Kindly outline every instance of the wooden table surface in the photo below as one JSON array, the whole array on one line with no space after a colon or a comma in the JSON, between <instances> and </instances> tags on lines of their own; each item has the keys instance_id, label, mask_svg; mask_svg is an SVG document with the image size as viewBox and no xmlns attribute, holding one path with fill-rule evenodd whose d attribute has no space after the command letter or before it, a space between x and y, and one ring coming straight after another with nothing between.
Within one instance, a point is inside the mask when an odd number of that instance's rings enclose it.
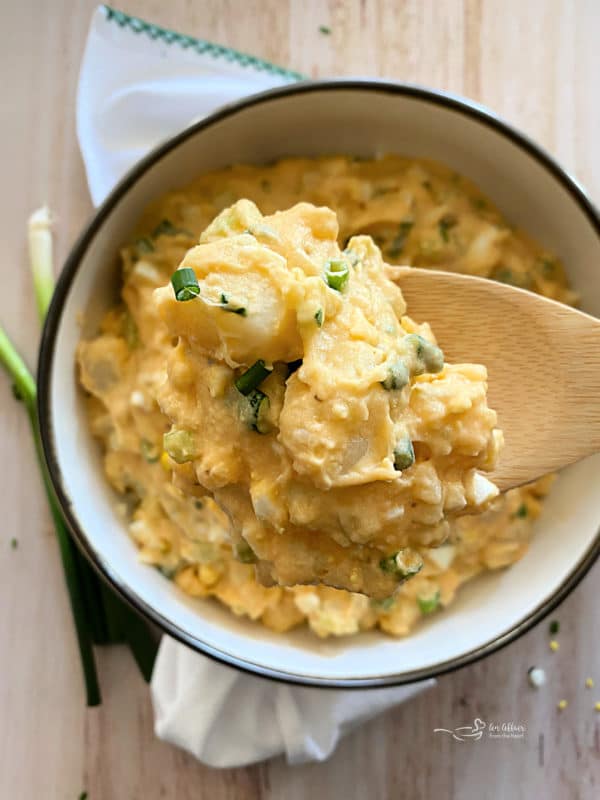
<instances>
[{"instance_id":1,"label":"wooden table surface","mask_svg":"<svg viewBox=\"0 0 600 800\"><path fill-rule=\"evenodd\" d=\"M149 694L127 652L120 648L98 652L104 696L101 708L85 709L78 658L59 560L33 457L25 416L4 379L0 380L2 523L0 542L0 797L15 800L76 800L84 789L91 800L273 798L343 797L347 800L362 798L584 798L600 797L600 714L593 709L600 696L600 624L596 591L599 563L556 613L561 623L559 652L550 653L546 622L491 658L442 678L435 689L371 722L346 739L327 763L289 768L281 758L250 768L220 771L204 767L182 752L154 738ZM487 104L553 152L600 200L600 104L598 98L600 7L598 0L249 0L122 0L121 9L154 22L241 49L313 76L369 75L394 78L458 92ZM31 363L35 362L38 328L25 255L25 222L29 212L46 201L58 216L56 248L59 264L91 210L74 130L74 104L79 64L94 0L21 0L3 4L3 46L0 51L0 73L4 80L0 107L3 199L0 227L2 245L0 319ZM434 728L470 724L476 718L526 724L527 738L460 743L433 733ZM528 687L526 673L531 664L543 665L548 671L548 684L538 692ZM583 688L587 675L596 678L597 690ZM564 712L555 708L560 698L570 701ZM331 26L331 36L319 33L319 25Z\"/></svg>"}]
</instances>

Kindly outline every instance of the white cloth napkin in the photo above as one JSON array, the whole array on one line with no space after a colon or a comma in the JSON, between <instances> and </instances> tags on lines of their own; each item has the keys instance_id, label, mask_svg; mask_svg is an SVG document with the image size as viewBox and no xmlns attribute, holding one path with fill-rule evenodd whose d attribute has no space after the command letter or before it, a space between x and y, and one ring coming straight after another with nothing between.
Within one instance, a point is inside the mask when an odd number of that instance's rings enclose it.
<instances>
[{"instance_id":1,"label":"white cloth napkin","mask_svg":"<svg viewBox=\"0 0 600 800\"><path fill-rule=\"evenodd\" d=\"M93 15L80 71L77 101L77 134L86 169L91 198L98 206L126 171L154 146L225 104L244 96L301 79L302 75L227 48L164 29L105 6L100 6Z\"/></svg>"},{"instance_id":2,"label":"white cloth napkin","mask_svg":"<svg viewBox=\"0 0 600 800\"><path fill-rule=\"evenodd\" d=\"M98 206L119 179L150 148L226 102L259 91L299 79L300 75L220 46L168 31L101 5L93 15L80 73L77 101L77 131L92 200ZM325 759L332 753L340 737L359 724L436 683L429 681L402 687L373 690L330 690L289 685L251 676L211 660L164 636L161 642L151 684L157 736L187 750L208 765L223 767L241 766L284 753L290 763Z\"/></svg>"}]
</instances>

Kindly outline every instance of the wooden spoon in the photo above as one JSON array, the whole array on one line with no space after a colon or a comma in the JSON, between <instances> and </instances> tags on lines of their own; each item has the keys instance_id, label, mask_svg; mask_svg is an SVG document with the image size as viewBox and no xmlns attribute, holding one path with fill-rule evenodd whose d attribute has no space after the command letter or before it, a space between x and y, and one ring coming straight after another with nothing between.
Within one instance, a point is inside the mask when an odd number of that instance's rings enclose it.
<instances>
[{"instance_id":1,"label":"wooden spoon","mask_svg":"<svg viewBox=\"0 0 600 800\"><path fill-rule=\"evenodd\" d=\"M488 371L488 402L498 412L498 425L504 432L505 442L496 470L489 476L502 491L534 480L600 450L600 320L564 305L527 291L486 279L447 272L406 267L395 271L394 275L405 296L409 316L418 322L429 321L448 362L473 362L485 365Z\"/></svg>"}]
</instances>

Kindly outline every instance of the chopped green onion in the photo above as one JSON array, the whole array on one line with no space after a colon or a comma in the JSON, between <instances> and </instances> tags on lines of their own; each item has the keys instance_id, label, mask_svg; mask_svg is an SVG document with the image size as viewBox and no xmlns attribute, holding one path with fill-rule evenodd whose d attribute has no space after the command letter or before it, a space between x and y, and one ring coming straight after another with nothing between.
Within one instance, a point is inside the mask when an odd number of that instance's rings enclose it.
<instances>
[{"instance_id":1,"label":"chopped green onion","mask_svg":"<svg viewBox=\"0 0 600 800\"><path fill-rule=\"evenodd\" d=\"M380 384L387 390L402 390L409 382L409 373L407 367L402 359L398 359L389 369L387 377Z\"/></svg>"},{"instance_id":2,"label":"chopped green onion","mask_svg":"<svg viewBox=\"0 0 600 800\"><path fill-rule=\"evenodd\" d=\"M226 311L243 316L247 316L247 311L245 307L241 306L231 305L229 298L225 293L221 293L220 297L220 301L224 311Z\"/></svg>"},{"instance_id":3,"label":"chopped green onion","mask_svg":"<svg viewBox=\"0 0 600 800\"><path fill-rule=\"evenodd\" d=\"M223 307L223 310L232 313L242 316L247 316L247 311L245 307Z\"/></svg>"},{"instance_id":4,"label":"chopped green onion","mask_svg":"<svg viewBox=\"0 0 600 800\"><path fill-rule=\"evenodd\" d=\"M349 278L349 269L347 263L341 259L330 259L326 261L325 268L325 281L329 287L337 291L342 291Z\"/></svg>"},{"instance_id":5,"label":"chopped green onion","mask_svg":"<svg viewBox=\"0 0 600 800\"><path fill-rule=\"evenodd\" d=\"M235 550L235 555L237 560L243 563L247 564L251 564L256 563L257 557L253 550L245 541L236 545Z\"/></svg>"},{"instance_id":6,"label":"chopped green onion","mask_svg":"<svg viewBox=\"0 0 600 800\"><path fill-rule=\"evenodd\" d=\"M133 317L127 309L124 313L122 327L125 340L129 349L132 350L139 346L140 340L138 327Z\"/></svg>"},{"instance_id":7,"label":"chopped green onion","mask_svg":"<svg viewBox=\"0 0 600 800\"><path fill-rule=\"evenodd\" d=\"M258 240L265 239L272 242L279 243L281 242L281 238L277 230L267 225L256 225L247 229L246 232L251 234Z\"/></svg>"},{"instance_id":8,"label":"chopped green onion","mask_svg":"<svg viewBox=\"0 0 600 800\"><path fill-rule=\"evenodd\" d=\"M324 309L320 308L315 312L314 317L315 321L318 327L321 327L323 322L323 310Z\"/></svg>"},{"instance_id":9,"label":"chopped green onion","mask_svg":"<svg viewBox=\"0 0 600 800\"><path fill-rule=\"evenodd\" d=\"M552 620L549 626L549 631L551 635L557 635L560 629L560 625L559 621L555 619L556 620Z\"/></svg>"},{"instance_id":10,"label":"chopped green onion","mask_svg":"<svg viewBox=\"0 0 600 800\"><path fill-rule=\"evenodd\" d=\"M471 206L477 210L483 210L487 208L487 203L484 198L478 197L471 198Z\"/></svg>"},{"instance_id":11,"label":"chopped green onion","mask_svg":"<svg viewBox=\"0 0 600 800\"><path fill-rule=\"evenodd\" d=\"M194 501L194 505L197 510L201 510L203 508L203 504L201 500L197 499Z\"/></svg>"},{"instance_id":12,"label":"chopped green onion","mask_svg":"<svg viewBox=\"0 0 600 800\"><path fill-rule=\"evenodd\" d=\"M519 507L515 513L514 517L525 518L528 516L528 508L526 504L522 503Z\"/></svg>"},{"instance_id":13,"label":"chopped green onion","mask_svg":"<svg viewBox=\"0 0 600 800\"><path fill-rule=\"evenodd\" d=\"M198 450L193 433L185 429L173 429L163 435L163 448L176 463L181 464L191 461L198 456Z\"/></svg>"},{"instance_id":14,"label":"chopped green onion","mask_svg":"<svg viewBox=\"0 0 600 800\"><path fill-rule=\"evenodd\" d=\"M142 439L140 443L140 450L143 457L148 463L156 463L159 459L161 454L159 450L156 445L146 439Z\"/></svg>"},{"instance_id":15,"label":"chopped green onion","mask_svg":"<svg viewBox=\"0 0 600 800\"><path fill-rule=\"evenodd\" d=\"M495 269L492 274L492 278L497 281L511 285L518 285L514 274L511 269L503 266L500 266Z\"/></svg>"},{"instance_id":16,"label":"chopped green onion","mask_svg":"<svg viewBox=\"0 0 600 800\"><path fill-rule=\"evenodd\" d=\"M155 251L154 245L150 238L146 237L142 237L137 240L135 244L135 248L138 255L148 254Z\"/></svg>"},{"instance_id":17,"label":"chopped green onion","mask_svg":"<svg viewBox=\"0 0 600 800\"><path fill-rule=\"evenodd\" d=\"M434 594L430 596L417 595L417 603L422 614L427 615L432 613L439 608L440 602L440 593L438 589Z\"/></svg>"},{"instance_id":18,"label":"chopped green onion","mask_svg":"<svg viewBox=\"0 0 600 800\"><path fill-rule=\"evenodd\" d=\"M151 234L152 238L157 238L162 235L173 236L180 234L192 237L192 233L186 229L178 228L168 219L163 219L154 229Z\"/></svg>"},{"instance_id":19,"label":"chopped green onion","mask_svg":"<svg viewBox=\"0 0 600 800\"><path fill-rule=\"evenodd\" d=\"M371 198L375 198L381 196L397 191L396 187L390 186L375 186L372 191Z\"/></svg>"},{"instance_id":20,"label":"chopped green onion","mask_svg":"<svg viewBox=\"0 0 600 800\"><path fill-rule=\"evenodd\" d=\"M270 427L266 418L270 405L269 397L258 389L253 389L244 396L244 400L240 410L240 416L243 422L252 430L259 433L264 434L268 432Z\"/></svg>"},{"instance_id":21,"label":"chopped green onion","mask_svg":"<svg viewBox=\"0 0 600 800\"><path fill-rule=\"evenodd\" d=\"M394 468L399 471L406 470L414 464L415 456L413 445L410 438L406 437L397 444L394 450Z\"/></svg>"},{"instance_id":22,"label":"chopped green onion","mask_svg":"<svg viewBox=\"0 0 600 800\"><path fill-rule=\"evenodd\" d=\"M175 294L176 300L182 302L192 300L200 294L200 287L194 270L190 268L183 268L175 271L171 277L171 281Z\"/></svg>"},{"instance_id":23,"label":"chopped green onion","mask_svg":"<svg viewBox=\"0 0 600 800\"><path fill-rule=\"evenodd\" d=\"M17 539L13 537L11 540L10 544L12 549L17 549L18 547L18 541Z\"/></svg>"},{"instance_id":24,"label":"chopped green onion","mask_svg":"<svg viewBox=\"0 0 600 800\"><path fill-rule=\"evenodd\" d=\"M360 261L360 257L355 251L350 248L346 246L343 252L350 262L352 267L356 267Z\"/></svg>"},{"instance_id":25,"label":"chopped green onion","mask_svg":"<svg viewBox=\"0 0 600 800\"><path fill-rule=\"evenodd\" d=\"M503 265L495 267L490 277L494 280L520 288L528 288L531 283L531 278L527 275L520 274Z\"/></svg>"},{"instance_id":26,"label":"chopped green onion","mask_svg":"<svg viewBox=\"0 0 600 800\"><path fill-rule=\"evenodd\" d=\"M417 574L423 567L423 560L418 552L409 548L402 548L397 552L387 557L380 560L379 565L382 571L395 577L400 580L405 581Z\"/></svg>"},{"instance_id":27,"label":"chopped green onion","mask_svg":"<svg viewBox=\"0 0 600 800\"><path fill-rule=\"evenodd\" d=\"M162 575L168 579L172 580L177 572L177 567L170 567L163 565L159 565L158 568Z\"/></svg>"},{"instance_id":28,"label":"chopped green onion","mask_svg":"<svg viewBox=\"0 0 600 800\"><path fill-rule=\"evenodd\" d=\"M238 391L243 395L248 395L259 386L266 377L272 372L272 368L266 367L264 360L259 359L245 372L235 381L235 385Z\"/></svg>"},{"instance_id":29,"label":"chopped green onion","mask_svg":"<svg viewBox=\"0 0 600 800\"><path fill-rule=\"evenodd\" d=\"M324 25L320 25L319 28L319 32L324 35L331 35L332 31L330 27Z\"/></svg>"},{"instance_id":30,"label":"chopped green onion","mask_svg":"<svg viewBox=\"0 0 600 800\"><path fill-rule=\"evenodd\" d=\"M392 258L398 258L402 252L407 238L414 224L412 220L405 220L400 223L398 229L397 233L386 252L387 255Z\"/></svg>"},{"instance_id":31,"label":"chopped green onion","mask_svg":"<svg viewBox=\"0 0 600 800\"><path fill-rule=\"evenodd\" d=\"M438 223L438 227L440 235L444 242L449 242L449 230L457 225L458 221L457 217L452 214L446 214L440 219Z\"/></svg>"},{"instance_id":32,"label":"chopped green onion","mask_svg":"<svg viewBox=\"0 0 600 800\"><path fill-rule=\"evenodd\" d=\"M441 349L418 334L408 334L404 339L405 344L413 349L416 359L416 363L413 368L413 374L420 375L425 372L436 373L440 372L443 368L444 364L444 355Z\"/></svg>"},{"instance_id":33,"label":"chopped green onion","mask_svg":"<svg viewBox=\"0 0 600 800\"><path fill-rule=\"evenodd\" d=\"M544 277L551 278L555 276L557 265L556 261L549 258L542 258L539 262L541 266Z\"/></svg>"},{"instance_id":34,"label":"chopped green onion","mask_svg":"<svg viewBox=\"0 0 600 800\"><path fill-rule=\"evenodd\" d=\"M396 599L393 595L382 600L371 600L371 606L379 611L388 612L394 607L396 603Z\"/></svg>"}]
</instances>

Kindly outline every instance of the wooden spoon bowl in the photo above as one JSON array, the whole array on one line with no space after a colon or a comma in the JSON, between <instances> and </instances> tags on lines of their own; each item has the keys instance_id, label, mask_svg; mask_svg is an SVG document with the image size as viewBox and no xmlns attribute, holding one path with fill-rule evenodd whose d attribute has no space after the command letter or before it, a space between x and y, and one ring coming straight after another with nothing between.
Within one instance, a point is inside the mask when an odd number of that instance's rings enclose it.
<instances>
[{"instance_id":1,"label":"wooden spoon bowl","mask_svg":"<svg viewBox=\"0 0 600 800\"><path fill-rule=\"evenodd\" d=\"M572 308L524 290L490 280L456 273L407 267L397 271L396 276L407 302L409 316L418 322L429 321L448 361L482 363L488 368L488 402L498 412L498 425L504 431L505 443L496 470L490 476L502 491L534 480L600 450L600 320Z\"/></svg>"}]
</instances>

